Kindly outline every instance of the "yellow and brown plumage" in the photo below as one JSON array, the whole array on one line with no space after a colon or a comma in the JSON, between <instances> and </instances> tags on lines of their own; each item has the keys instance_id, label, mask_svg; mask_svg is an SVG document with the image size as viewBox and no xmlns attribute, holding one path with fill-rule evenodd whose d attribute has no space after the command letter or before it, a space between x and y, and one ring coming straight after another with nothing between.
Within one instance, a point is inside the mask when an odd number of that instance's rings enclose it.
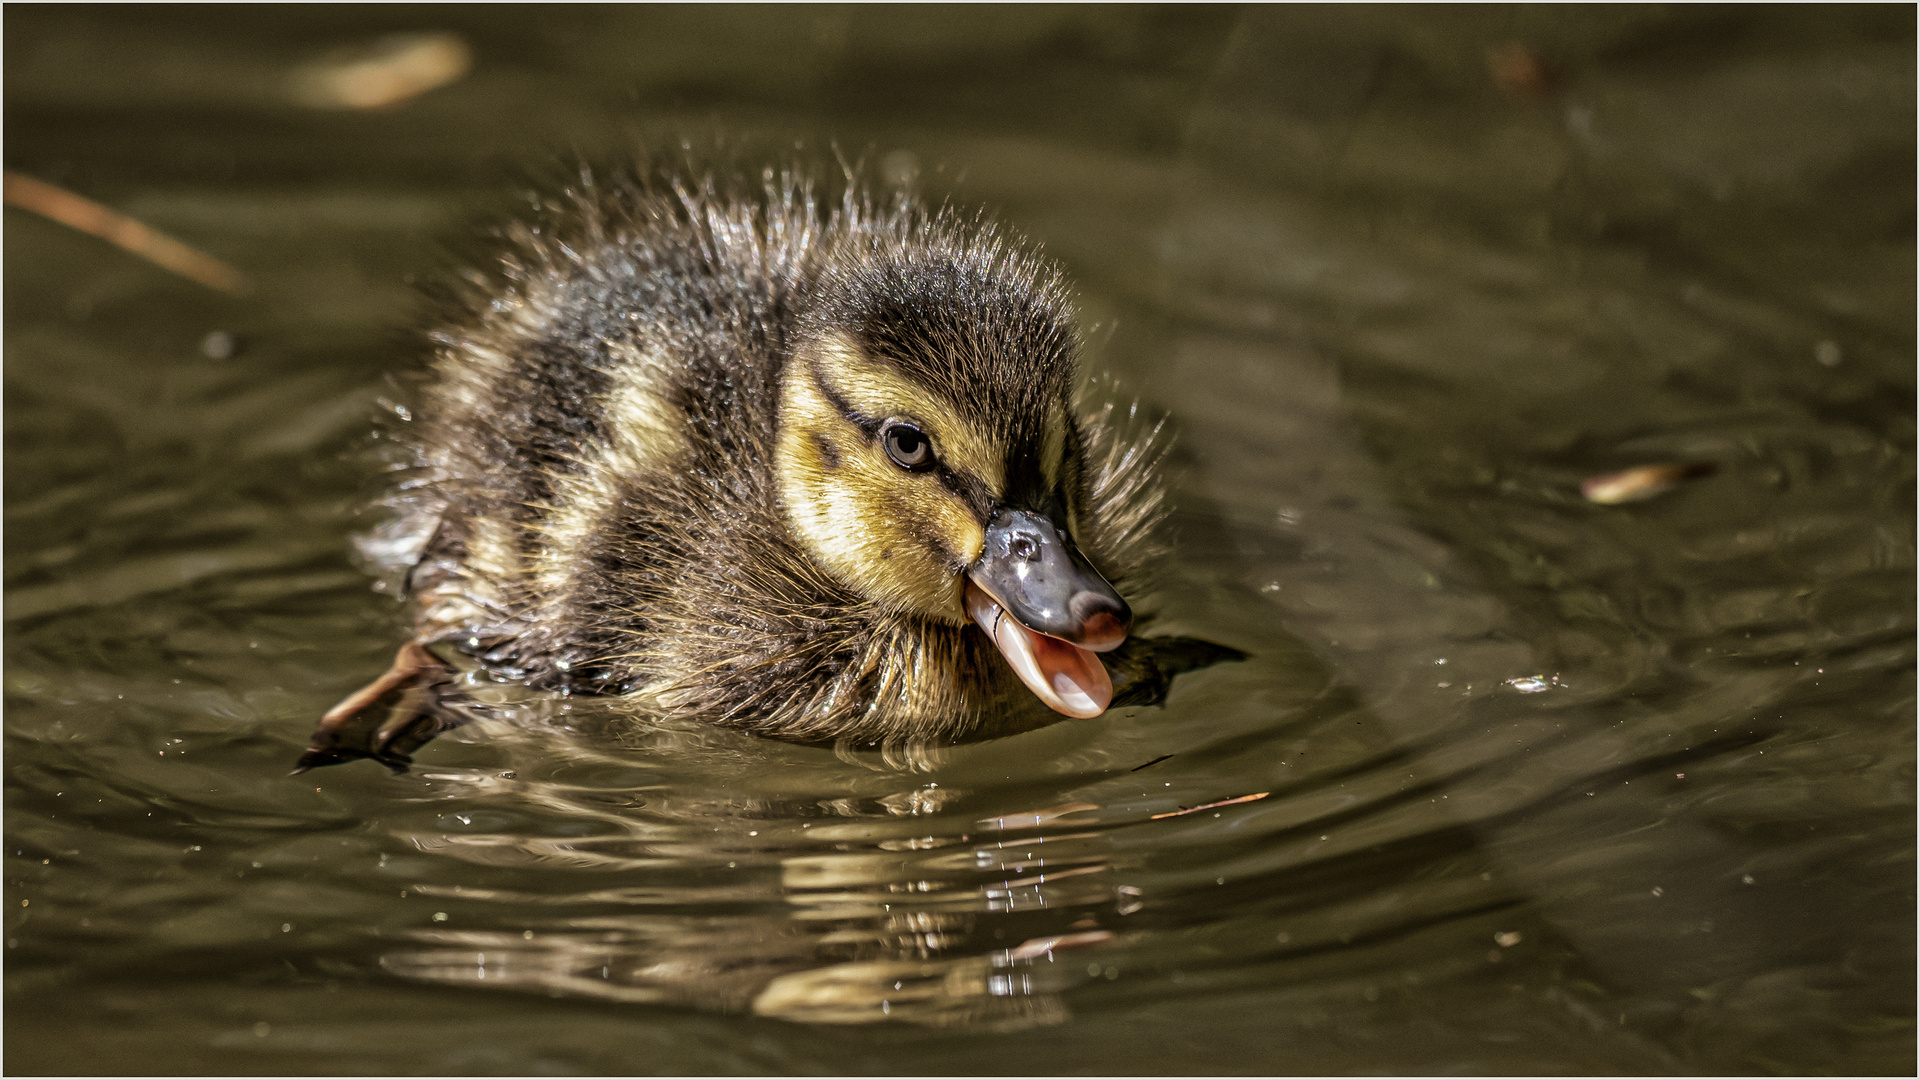
<instances>
[{"instance_id":1,"label":"yellow and brown plumage","mask_svg":"<svg viewBox=\"0 0 1920 1080\"><path fill-rule=\"evenodd\" d=\"M657 710L774 736L872 743L965 736L1024 683L1041 699L1069 715L1097 715L1112 694L1097 649L1128 685L1153 663L1127 634L1130 612L1120 594L1148 565L1162 511L1150 434L1130 440L1114 429L1112 408L1088 417L1076 410L1078 336L1061 273L989 224L899 201L876 207L856 189L823 206L803 181L771 175L750 196L645 179L580 184L539 223L518 226L498 277L475 277L473 296L439 332L430 380L408 424L418 468L393 500L402 515L375 550L407 573L417 637L386 677L329 714L302 766L372 755L395 764L436 729L432 701L353 739L354 720L391 690L432 688L446 673L428 646L539 689L632 696Z\"/></svg>"}]
</instances>

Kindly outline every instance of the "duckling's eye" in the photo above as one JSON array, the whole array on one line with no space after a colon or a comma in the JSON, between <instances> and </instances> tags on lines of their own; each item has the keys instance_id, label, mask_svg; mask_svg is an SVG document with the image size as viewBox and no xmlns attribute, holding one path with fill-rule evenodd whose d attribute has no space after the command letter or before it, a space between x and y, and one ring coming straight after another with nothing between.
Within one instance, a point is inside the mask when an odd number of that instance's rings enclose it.
<instances>
[{"instance_id":1,"label":"duckling's eye","mask_svg":"<svg viewBox=\"0 0 1920 1080\"><path fill-rule=\"evenodd\" d=\"M921 430L909 423L898 421L888 422L880 434L887 453L893 463L903 469L916 471L928 468L934 463L934 455L930 439Z\"/></svg>"}]
</instances>

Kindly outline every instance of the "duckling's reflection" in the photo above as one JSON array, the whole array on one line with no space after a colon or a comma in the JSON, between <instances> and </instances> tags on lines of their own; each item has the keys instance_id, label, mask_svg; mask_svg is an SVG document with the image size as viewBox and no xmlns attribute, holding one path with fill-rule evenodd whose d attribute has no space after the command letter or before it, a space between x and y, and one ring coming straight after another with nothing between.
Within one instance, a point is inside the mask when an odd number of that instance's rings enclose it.
<instances>
[{"instance_id":1,"label":"duckling's reflection","mask_svg":"<svg viewBox=\"0 0 1920 1080\"><path fill-rule=\"evenodd\" d=\"M856 771L820 753L692 726L556 722L555 706L542 723L486 724L485 739L502 749L513 767L481 773L430 773L434 802L456 799L467 822L504 810L536 828L487 832L410 831L402 836L419 850L498 867L541 871L537 884L521 890L416 883L413 891L458 905L454 922L406 932L413 945L385 954L381 964L394 974L436 982L750 1013L804 1022L846 1024L893 1021L1006 1028L1053 1022L1066 1016L1058 994L1089 977L1067 950L1093 948L1114 938L1100 926L1122 899L1112 879L1108 839L1081 803L978 821L956 810L967 794L876 764ZM766 781L769 767L801 774L783 784ZM674 763L645 784L645 763Z\"/></svg>"}]
</instances>

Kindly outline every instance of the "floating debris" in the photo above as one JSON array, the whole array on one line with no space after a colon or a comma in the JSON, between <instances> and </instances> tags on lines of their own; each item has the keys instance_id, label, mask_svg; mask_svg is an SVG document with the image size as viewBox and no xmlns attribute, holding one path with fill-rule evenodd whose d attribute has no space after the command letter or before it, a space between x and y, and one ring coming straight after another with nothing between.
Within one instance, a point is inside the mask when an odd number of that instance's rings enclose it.
<instances>
[{"instance_id":1,"label":"floating debris","mask_svg":"<svg viewBox=\"0 0 1920 1080\"><path fill-rule=\"evenodd\" d=\"M1263 799L1269 796L1271 792L1261 792L1190 807L1182 807L1175 811L1151 815L1150 820L1156 820L1184 815Z\"/></svg>"},{"instance_id":2,"label":"floating debris","mask_svg":"<svg viewBox=\"0 0 1920 1080\"><path fill-rule=\"evenodd\" d=\"M1167 754L1158 757L1147 762L1130 770L1130 772L1137 772L1169 759L1175 755Z\"/></svg>"},{"instance_id":3,"label":"floating debris","mask_svg":"<svg viewBox=\"0 0 1920 1080\"><path fill-rule=\"evenodd\" d=\"M1531 675L1505 680L1505 684L1522 693L1540 693L1560 685L1560 681L1558 676Z\"/></svg>"},{"instance_id":4,"label":"floating debris","mask_svg":"<svg viewBox=\"0 0 1920 1080\"><path fill-rule=\"evenodd\" d=\"M1667 492L1685 482L1712 475L1720 469L1718 463L1709 460L1642 466L1589 478L1581 483L1582 495L1591 502L1606 505L1645 500Z\"/></svg>"},{"instance_id":5,"label":"floating debris","mask_svg":"<svg viewBox=\"0 0 1920 1080\"><path fill-rule=\"evenodd\" d=\"M1101 809L1100 805L1088 802L1070 802L1041 810L1011 814L979 820L978 824L1003 829L1013 829L1048 824L1073 814Z\"/></svg>"},{"instance_id":6,"label":"floating debris","mask_svg":"<svg viewBox=\"0 0 1920 1080\"><path fill-rule=\"evenodd\" d=\"M388 35L365 45L338 50L294 71L291 90L296 102L316 108L333 109L376 109L394 105L459 80L473 67L472 49L459 35L443 32Z\"/></svg>"},{"instance_id":7,"label":"floating debris","mask_svg":"<svg viewBox=\"0 0 1920 1080\"><path fill-rule=\"evenodd\" d=\"M1111 941L1116 936L1112 931L1096 930L1027 940L1009 951L1007 957L1009 961L1031 960L1058 951L1087 947Z\"/></svg>"},{"instance_id":8,"label":"floating debris","mask_svg":"<svg viewBox=\"0 0 1920 1080\"><path fill-rule=\"evenodd\" d=\"M13 171L4 172L4 202L100 238L183 277L219 291L238 295L247 289L244 277L230 266L140 222L76 194Z\"/></svg>"}]
</instances>

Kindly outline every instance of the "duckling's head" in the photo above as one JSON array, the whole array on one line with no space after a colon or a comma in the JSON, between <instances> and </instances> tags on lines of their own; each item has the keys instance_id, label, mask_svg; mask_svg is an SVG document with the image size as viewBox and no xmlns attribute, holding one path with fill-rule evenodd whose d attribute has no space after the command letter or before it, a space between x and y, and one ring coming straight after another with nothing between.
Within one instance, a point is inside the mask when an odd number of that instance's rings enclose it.
<instances>
[{"instance_id":1,"label":"duckling's head","mask_svg":"<svg viewBox=\"0 0 1920 1080\"><path fill-rule=\"evenodd\" d=\"M1083 443L1071 404L1079 342L1065 288L1057 270L987 234L938 220L887 234L857 235L830 258L782 370L775 471L788 522L799 543L824 570L882 609L957 626L976 621L1028 687L1047 705L1070 716L1095 717L1112 700L1111 682L1095 653L1123 643L1132 617L1127 603L1075 546L1073 532L1087 511Z\"/></svg>"}]
</instances>

